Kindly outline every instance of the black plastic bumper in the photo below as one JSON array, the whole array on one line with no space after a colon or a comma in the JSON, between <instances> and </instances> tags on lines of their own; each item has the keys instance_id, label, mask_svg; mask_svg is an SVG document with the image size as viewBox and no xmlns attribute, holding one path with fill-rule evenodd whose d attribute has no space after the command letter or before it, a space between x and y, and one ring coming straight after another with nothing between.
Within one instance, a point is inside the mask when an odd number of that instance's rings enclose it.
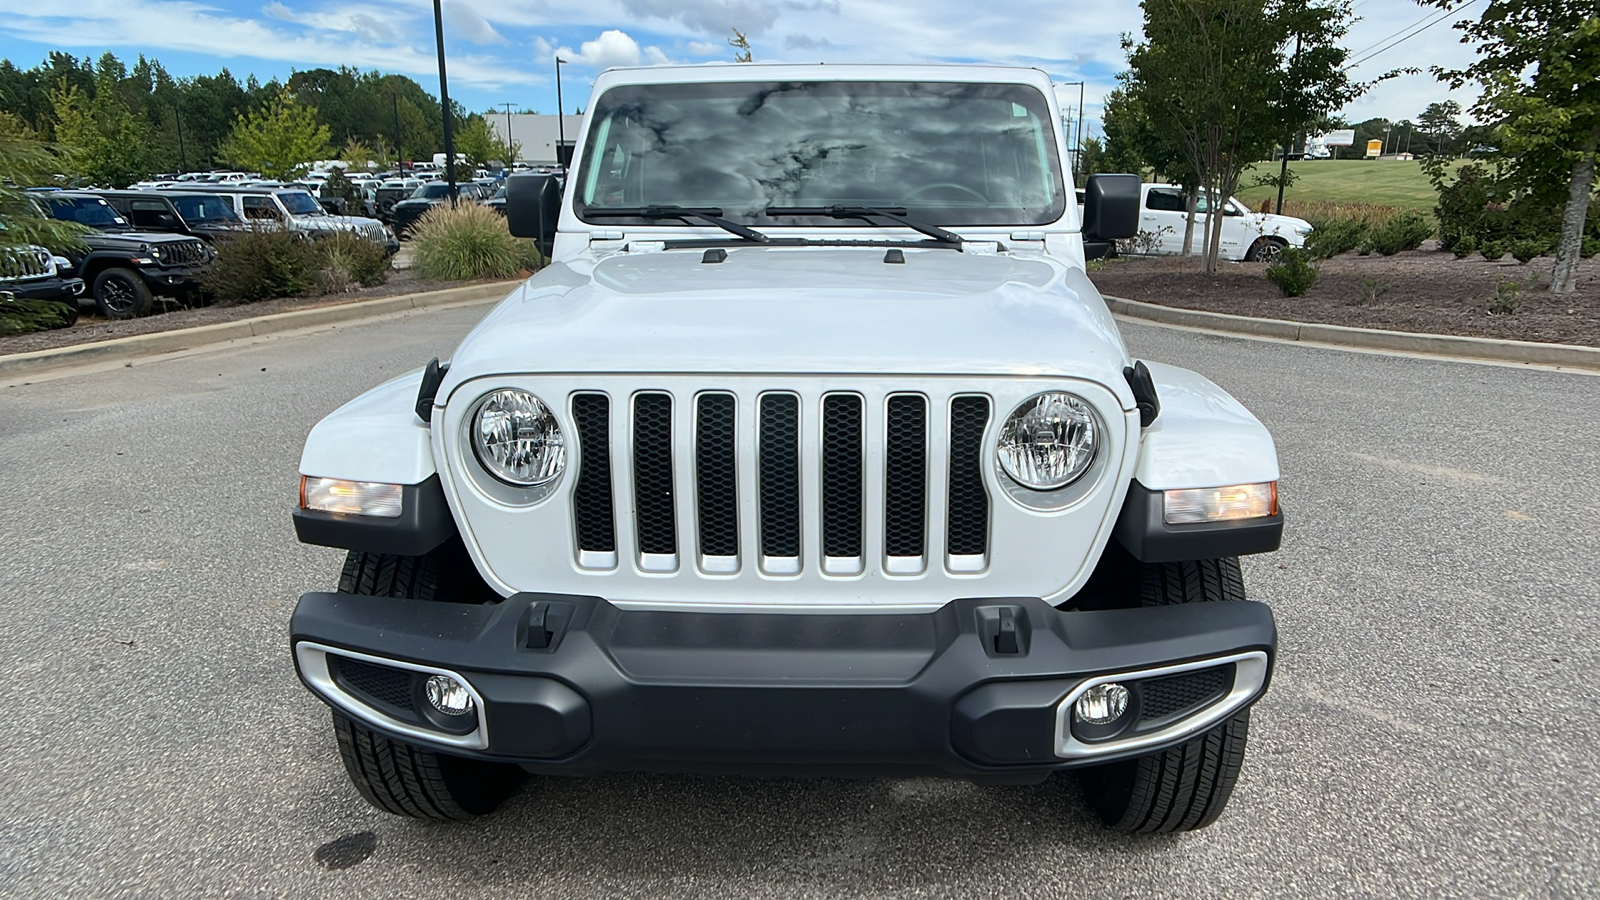
<instances>
[{"instance_id":1,"label":"black plastic bumper","mask_svg":"<svg viewBox=\"0 0 1600 900\"><path fill-rule=\"evenodd\" d=\"M184 292L200 289L206 266L178 267L140 266L136 269L152 292L158 295L170 295L176 292Z\"/></svg>"},{"instance_id":2,"label":"black plastic bumper","mask_svg":"<svg viewBox=\"0 0 1600 900\"><path fill-rule=\"evenodd\" d=\"M36 299L70 301L84 293L84 284L81 279L54 277L17 282L0 281L0 292L8 293L18 299Z\"/></svg>"},{"instance_id":3,"label":"black plastic bumper","mask_svg":"<svg viewBox=\"0 0 1600 900\"><path fill-rule=\"evenodd\" d=\"M536 772L579 774L621 770L759 774L954 774L982 781L1035 782L1057 769L1116 758L1066 760L1055 755L1056 707L1086 676L1150 668L1256 650L1274 654L1275 629L1270 609L1255 602L1219 602L1107 611L1062 612L1035 598L958 599L931 613L823 615L625 611L597 597L522 593L495 605L466 605L329 593L304 594L291 620L292 643L310 642L458 672L482 695L487 748L449 753L518 762Z\"/></svg>"}]
</instances>

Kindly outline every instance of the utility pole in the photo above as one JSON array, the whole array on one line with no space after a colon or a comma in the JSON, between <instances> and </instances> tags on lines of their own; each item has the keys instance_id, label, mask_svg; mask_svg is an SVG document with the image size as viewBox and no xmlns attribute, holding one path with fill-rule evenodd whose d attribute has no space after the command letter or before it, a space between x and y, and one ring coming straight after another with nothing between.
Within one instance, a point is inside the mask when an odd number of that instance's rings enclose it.
<instances>
[{"instance_id":1,"label":"utility pole","mask_svg":"<svg viewBox=\"0 0 1600 900\"><path fill-rule=\"evenodd\" d=\"M1288 159L1294 137L1292 133L1286 133L1286 142L1283 150L1277 189L1276 214L1282 215L1285 184L1287 177ZM1292 68L1301 50L1301 37L1296 35L1295 50L1290 64Z\"/></svg>"},{"instance_id":2,"label":"utility pole","mask_svg":"<svg viewBox=\"0 0 1600 900\"><path fill-rule=\"evenodd\" d=\"M390 90L391 96L394 121L394 143L397 171L405 172L403 155L401 148L401 141L400 120L398 114L398 93Z\"/></svg>"},{"instance_id":3,"label":"utility pole","mask_svg":"<svg viewBox=\"0 0 1600 900\"><path fill-rule=\"evenodd\" d=\"M556 84L558 95L558 108L557 112L558 126L558 143L556 149L556 161L565 170L566 164L561 157L565 145L564 130L564 113L561 89L561 66L567 62L556 56L555 60Z\"/></svg>"},{"instance_id":4,"label":"utility pole","mask_svg":"<svg viewBox=\"0 0 1600 900\"><path fill-rule=\"evenodd\" d=\"M455 159L452 130L450 102L448 96L446 68L441 5L440 0L433 0L435 18L437 50L440 81L444 144L448 190L452 208L456 206L457 192L455 169Z\"/></svg>"},{"instance_id":5,"label":"utility pole","mask_svg":"<svg viewBox=\"0 0 1600 900\"><path fill-rule=\"evenodd\" d=\"M507 150L511 152L507 155L516 156L515 148L512 141L512 124L511 113L512 103L506 102L498 105L505 107L506 121L507 128L505 141ZM504 161L508 168L517 161L514 159L509 159Z\"/></svg>"},{"instance_id":6,"label":"utility pole","mask_svg":"<svg viewBox=\"0 0 1600 900\"><path fill-rule=\"evenodd\" d=\"M176 103L173 108L180 153L180 174L187 171L186 155L180 115Z\"/></svg>"}]
</instances>

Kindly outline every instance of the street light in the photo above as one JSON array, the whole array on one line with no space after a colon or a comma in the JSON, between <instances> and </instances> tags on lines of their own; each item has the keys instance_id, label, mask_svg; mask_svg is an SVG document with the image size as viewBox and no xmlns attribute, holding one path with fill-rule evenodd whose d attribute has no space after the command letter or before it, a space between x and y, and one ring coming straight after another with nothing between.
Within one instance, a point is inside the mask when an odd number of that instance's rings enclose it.
<instances>
[{"instance_id":1,"label":"street light","mask_svg":"<svg viewBox=\"0 0 1600 900\"><path fill-rule=\"evenodd\" d=\"M557 163L566 169L566 163L562 158L562 152L565 145L564 132L564 113L561 88L561 66L568 62L556 56L555 60L556 82L558 97L558 108L557 112L558 126L558 141L556 149Z\"/></svg>"},{"instance_id":2,"label":"street light","mask_svg":"<svg viewBox=\"0 0 1600 900\"><path fill-rule=\"evenodd\" d=\"M515 157L516 153L512 140L512 128L511 109L514 104L507 102L499 104L505 108L507 127L506 139L505 143L509 156ZM508 169L517 161L513 158L504 161Z\"/></svg>"},{"instance_id":3,"label":"street light","mask_svg":"<svg viewBox=\"0 0 1600 900\"><path fill-rule=\"evenodd\" d=\"M444 144L448 190L452 209L456 204L457 192L450 104L448 94L441 5L440 0L433 0L440 81Z\"/></svg>"}]
</instances>

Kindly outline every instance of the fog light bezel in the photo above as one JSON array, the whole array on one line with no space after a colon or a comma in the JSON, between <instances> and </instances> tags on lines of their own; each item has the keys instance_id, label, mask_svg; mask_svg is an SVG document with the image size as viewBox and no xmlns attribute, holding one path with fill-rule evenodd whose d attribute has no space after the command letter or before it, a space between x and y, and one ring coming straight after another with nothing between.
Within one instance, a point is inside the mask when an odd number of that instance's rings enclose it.
<instances>
[{"instance_id":1,"label":"fog light bezel","mask_svg":"<svg viewBox=\"0 0 1600 900\"><path fill-rule=\"evenodd\" d=\"M1056 705L1054 745L1057 756L1064 759L1076 759L1124 753L1180 740L1215 725L1260 696L1265 687L1270 670L1270 657L1265 650L1253 650L1172 665L1107 674L1084 679ZM1138 703L1131 699L1121 718L1112 722L1116 729L1103 738L1093 735L1086 741L1074 733L1076 701L1094 686L1107 683L1131 683L1229 664L1233 664L1233 682L1221 699L1163 728L1124 736L1120 734L1138 713Z\"/></svg>"},{"instance_id":2,"label":"fog light bezel","mask_svg":"<svg viewBox=\"0 0 1600 900\"><path fill-rule=\"evenodd\" d=\"M456 671L373 655L311 641L298 641L294 647L294 655L302 679L312 691L335 708L370 725L416 740L473 750L486 750L490 744L484 698L468 679ZM432 708L427 702L418 679L413 686L418 711L434 727L425 727L398 719L371 706L347 691L334 679L327 661L330 655L407 671L425 676L440 675L451 677L464 686L474 702L475 715L450 717L458 727L463 719L472 725L470 730L453 730L435 720L447 718L441 713L431 716Z\"/></svg>"}]
</instances>

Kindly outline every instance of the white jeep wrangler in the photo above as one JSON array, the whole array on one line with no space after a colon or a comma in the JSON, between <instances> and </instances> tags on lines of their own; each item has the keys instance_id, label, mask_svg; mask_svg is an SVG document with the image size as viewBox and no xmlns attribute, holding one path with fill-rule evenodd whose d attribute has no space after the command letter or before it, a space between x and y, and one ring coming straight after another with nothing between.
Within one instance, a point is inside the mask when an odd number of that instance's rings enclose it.
<instances>
[{"instance_id":1,"label":"white jeep wrangler","mask_svg":"<svg viewBox=\"0 0 1600 900\"><path fill-rule=\"evenodd\" d=\"M1037 70L966 67L744 66L612 70L597 79L570 179L518 174L507 187L511 231L540 241L552 262L485 316L452 356L355 398L313 428L302 458L298 538L350 551L336 592L304 594L292 618L292 651L301 680L329 706L346 771L367 800L398 815L458 819L491 811L528 775L638 770L766 775L949 775L984 783L1036 783L1071 769L1108 825L1140 833L1199 829L1221 814L1243 761L1250 707L1266 690L1276 647L1269 608L1245 599L1237 556L1279 547L1276 450L1265 428L1229 394L1194 372L1131 359L1084 263L1139 227L1139 183L1132 175L1095 176L1079 216L1052 84Z\"/></svg>"}]
</instances>

